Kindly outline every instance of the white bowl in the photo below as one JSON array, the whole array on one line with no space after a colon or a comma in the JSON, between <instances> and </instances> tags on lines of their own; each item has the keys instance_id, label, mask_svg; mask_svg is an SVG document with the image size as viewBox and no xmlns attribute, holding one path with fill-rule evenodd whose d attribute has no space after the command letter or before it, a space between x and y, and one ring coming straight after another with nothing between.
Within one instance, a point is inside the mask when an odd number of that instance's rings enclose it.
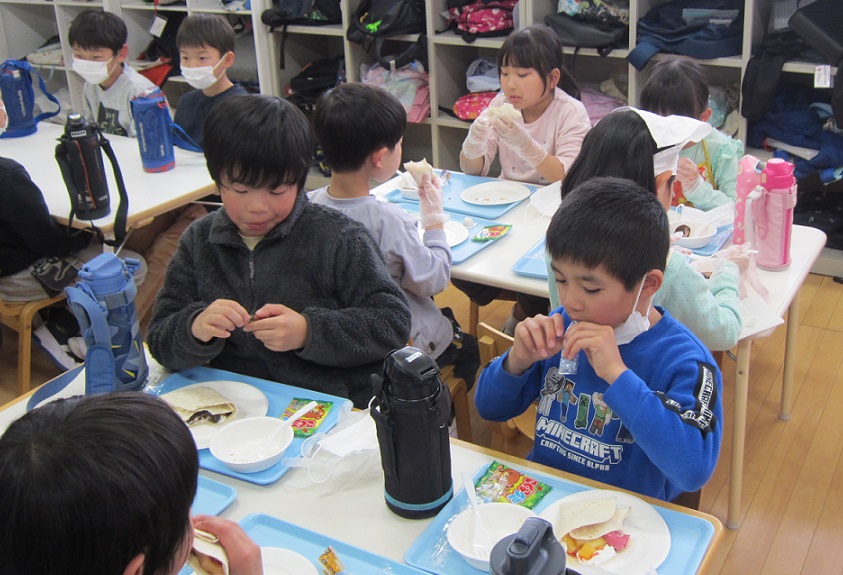
<instances>
[{"instance_id":1,"label":"white bowl","mask_svg":"<svg viewBox=\"0 0 843 575\"><path fill-rule=\"evenodd\" d=\"M268 469L278 462L292 441L294 433L289 425L273 445L268 445L259 453L255 452L264 444L265 440L282 424L282 420L272 417L256 417L236 421L221 429L213 438L210 443L210 451L212 455L221 461L232 470L242 473L255 473Z\"/></svg>"},{"instance_id":2,"label":"white bowl","mask_svg":"<svg viewBox=\"0 0 843 575\"><path fill-rule=\"evenodd\" d=\"M690 249L702 248L710 242L717 231L715 227L707 223L691 220L678 220L670 223L670 230L671 234L675 234L678 230L687 228L687 235L680 237L677 243L681 246Z\"/></svg>"},{"instance_id":3,"label":"white bowl","mask_svg":"<svg viewBox=\"0 0 843 575\"><path fill-rule=\"evenodd\" d=\"M527 518L535 516L534 512L522 506L510 503L495 503L481 504L479 510L482 520L487 531L496 542L511 534L516 533ZM475 553L473 546L474 522L474 510L470 507L454 518L447 532L447 539L452 548L458 552L472 567L488 573L490 569L490 562L488 557L483 557Z\"/></svg>"},{"instance_id":4,"label":"white bowl","mask_svg":"<svg viewBox=\"0 0 843 575\"><path fill-rule=\"evenodd\" d=\"M406 188L402 187L400 190L402 197L409 200L419 201L418 188Z\"/></svg>"}]
</instances>

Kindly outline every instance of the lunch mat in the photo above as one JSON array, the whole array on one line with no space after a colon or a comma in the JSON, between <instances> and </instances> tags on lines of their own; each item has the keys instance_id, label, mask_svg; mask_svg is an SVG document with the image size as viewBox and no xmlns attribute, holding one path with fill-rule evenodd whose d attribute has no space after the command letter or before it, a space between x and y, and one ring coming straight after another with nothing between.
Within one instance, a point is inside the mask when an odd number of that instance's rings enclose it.
<instances>
[{"instance_id":1,"label":"lunch mat","mask_svg":"<svg viewBox=\"0 0 843 575\"><path fill-rule=\"evenodd\" d=\"M547 280L548 276L547 264L545 258L545 240L543 237L512 265L512 271L518 275L538 279Z\"/></svg>"},{"instance_id":2,"label":"lunch mat","mask_svg":"<svg viewBox=\"0 0 843 575\"><path fill-rule=\"evenodd\" d=\"M465 202L461 199L461 193L469 187L487 182L504 181L494 178L475 176L459 173L452 173L449 182L443 189L443 206L446 211L455 212L467 215L490 219L498 218L516 206L521 201L500 205L478 205ZM418 201L414 201L404 197L398 188L384 195L388 201L395 203L410 202L418 205ZM529 188L531 193L535 192L537 185L523 184Z\"/></svg>"},{"instance_id":3,"label":"lunch mat","mask_svg":"<svg viewBox=\"0 0 843 575\"><path fill-rule=\"evenodd\" d=\"M192 507L192 514L197 515L218 515L230 505L235 499L237 495L237 490L230 486L201 475L198 478L197 492Z\"/></svg>"},{"instance_id":4,"label":"lunch mat","mask_svg":"<svg viewBox=\"0 0 843 575\"><path fill-rule=\"evenodd\" d=\"M458 264L463 262L486 247L510 235L515 230L511 229L501 238L489 241L477 242L472 240L484 227L492 225L506 225L499 222L478 217L471 216L471 218L476 224L468 230L468 237L462 242L450 248L453 264ZM418 203L408 202L401 202L397 205L409 213L417 214L419 211L419 207ZM461 225L466 216L465 214L450 213L452 221L459 223Z\"/></svg>"},{"instance_id":5,"label":"lunch mat","mask_svg":"<svg viewBox=\"0 0 843 575\"><path fill-rule=\"evenodd\" d=\"M379 574L402 575L417 575L424 572L410 566L394 561L315 532L303 528L268 515L257 513L245 517L240 523L248 535L258 544L263 547L277 547L286 548L302 555L311 561L321 574L322 570L317 558L331 545L344 567L342 572L357 575L375 575Z\"/></svg>"},{"instance_id":6,"label":"lunch mat","mask_svg":"<svg viewBox=\"0 0 843 575\"><path fill-rule=\"evenodd\" d=\"M269 404L267 417L280 417L293 398L302 398L333 402L333 406L319 428L319 431L328 431L336 425L340 411L351 409L350 400L301 388L208 367L197 367L172 374L163 381L156 394L160 395L186 386L207 381L225 380L242 382L256 387L266 395ZM201 468L260 485L265 485L277 481L290 468L280 461L268 469L255 473L242 473L234 471L212 456L209 449L200 449L199 454L199 463ZM304 438L295 436L284 457L299 456Z\"/></svg>"},{"instance_id":7,"label":"lunch mat","mask_svg":"<svg viewBox=\"0 0 843 575\"><path fill-rule=\"evenodd\" d=\"M439 513L405 553L405 562L435 575L475 575L483 572L470 566L447 542L447 529L453 518L469 506L465 492L462 488ZM665 519L671 535L671 547L667 558L657 569L658 575L685 575L696 573L706 550L714 534L714 526L704 519L654 505L655 510ZM532 470L515 469L552 487L551 491L532 509L538 515L553 502L572 494L590 489L583 485ZM475 484L490 465L484 464L474 475Z\"/></svg>"}]
</instances>

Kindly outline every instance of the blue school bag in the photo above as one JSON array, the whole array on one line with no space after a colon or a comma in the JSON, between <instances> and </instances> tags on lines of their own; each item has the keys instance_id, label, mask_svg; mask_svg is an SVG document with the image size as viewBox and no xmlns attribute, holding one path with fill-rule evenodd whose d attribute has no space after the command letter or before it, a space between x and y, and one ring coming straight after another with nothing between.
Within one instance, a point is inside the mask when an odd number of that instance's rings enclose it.
<instances>
[{"instance_id":1,"label":"blue school bag","mask_svg":"<svg viewBox=\"0 0 843 575\"><path fill-rule=\"evenodd\" d=\"M673 0L652 8L637 24L637 46L628 54L627 59L637 70L641 71L655 54L661 52L680 54L698 59L711 59L739 55L742 50L743 18L743 0Z\"/></svg>"},{"instance_id":2,"label":"blue school bag","mask_svg":"<svg viewBox=\"0 0 843 575\"><path fill-rule=\"evenodd\" d=\"M0 89L8 118L8 124L5 132L0 137L9 138L26 136L36 131L38 122L56 115L61 111L61 107L57 99L47 91L44 81L39 72L33 69L27 61L10 59L0 64ZM52 112L45 112L33 117L35 97L31 76L32 72L37 76L41 90L48 99L57 105L57 109Z\"/></svg>"},{"instance_id":3,"label":"blue school bag","mask_svg":"<svg viewBox=\"0 0 843 575\"><path fill-rule=\"evenodd\" d=\"M116 391L139 390L145 382L148 374L148 368L134 302L137 291L133 276L141 263L137 260L128 257L125 262L112 253L103 253L89 261L78 273L80 279L76 286L65 288L69 305L78 321L87 346L85 361L86 383L86 395Z\"/></svg>"}]
</instances>

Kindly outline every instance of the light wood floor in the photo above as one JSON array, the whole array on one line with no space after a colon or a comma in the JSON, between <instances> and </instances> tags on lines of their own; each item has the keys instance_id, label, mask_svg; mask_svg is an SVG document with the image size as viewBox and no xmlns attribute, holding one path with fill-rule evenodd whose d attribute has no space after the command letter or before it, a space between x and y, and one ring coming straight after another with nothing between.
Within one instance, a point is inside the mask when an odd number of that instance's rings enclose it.
<instances>
[{"instance_id":1,"label":"light wood floor","mask_svg":"<svg viewBox=\"0 0 843 575\"><path fill-rule=\"evenodd\" d=\"M810 275L800 294L801 325L799 329L793 416L787 423L778 419L785 330L780 328L770 337L753 344L747 427L746 454L741 529L727 532L707 575L843 575L843 406L843 286L826 276ZM727 359L724 380L725 431L719 466L703 492L701 508L725 521L727 502L734 378L734 362ZM0 353L0 405L16 396L16 335L3 326L3 344ZM468 299L451 287L437 298L438 305L452 307L458 320L465 326L468 320ZM60 373L38 349L33 351L33 382L38 384ZM504 323L513 302L501 301L482 308L480 319L498 327ZM491 438L490 425L474 413L472 423L475 442L488 446Z\"/></svg>"}]
</instances>

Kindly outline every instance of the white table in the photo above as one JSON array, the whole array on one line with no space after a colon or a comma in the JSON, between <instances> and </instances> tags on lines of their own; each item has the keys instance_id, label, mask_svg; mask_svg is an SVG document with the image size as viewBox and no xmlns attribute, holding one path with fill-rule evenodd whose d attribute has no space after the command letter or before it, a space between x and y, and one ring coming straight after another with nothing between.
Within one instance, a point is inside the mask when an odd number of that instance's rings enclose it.
<instances>
[{"instance_id":1,"label":"white table","mask_svg":"<svg viewBox=\"0 0 843 575\"><path fill-rule=\"evenodd\" d=\"M127 228L140 227L156 216L212 193L216 189L208 172L203 154L175 148L176 167L170 171L158 173L143 172L137 139L106 134L116 156L123 176L129 199ZM70 199L55 156L55 150L58 138L63 134L64 127L47 122L40 122L36 133L20 138L0 139L0 156L11 158L23 165L42 192L50 213L60 223L67 224L70 211ZM112 167L107 157L103 152L104 167L108 178L111 214L91 222L74 220L73 226L80 229L88 227L92 223L105 234L113 232L114 218L119 202L119 192L113 177Z\"/></svg>"},{"instance_id":2,"label":"white table","mask_svg":"<svg viewBox=\"0 0 843 575\"><path fill-rule=\"evenodd\" d=\"M798 292L825 244L826 235L818 229L798 225L793 228L791 252L792 264L788 269L775 272L759 270L759 278L769 292L769 299L766 306L758 306L758 297L741 300L743 327L737 347L737 363L728 513L726 525L731 529L738 529L743 470L749 374L749 362L752 340L767 336L787 313L787 330L780 418L787 421L791 414L794 364L798 326ZM530 248L544 236L550 219L524 201L498 220L514 225L509 235L461 263L452 267L452 277L538 296L548 297L547 281L516 275L511 268ZM390 181L374 189L373 194L382 195L396 188L395 181ZM559 184L552 184L555 190Z\"/></svg>"}]
</instances>

